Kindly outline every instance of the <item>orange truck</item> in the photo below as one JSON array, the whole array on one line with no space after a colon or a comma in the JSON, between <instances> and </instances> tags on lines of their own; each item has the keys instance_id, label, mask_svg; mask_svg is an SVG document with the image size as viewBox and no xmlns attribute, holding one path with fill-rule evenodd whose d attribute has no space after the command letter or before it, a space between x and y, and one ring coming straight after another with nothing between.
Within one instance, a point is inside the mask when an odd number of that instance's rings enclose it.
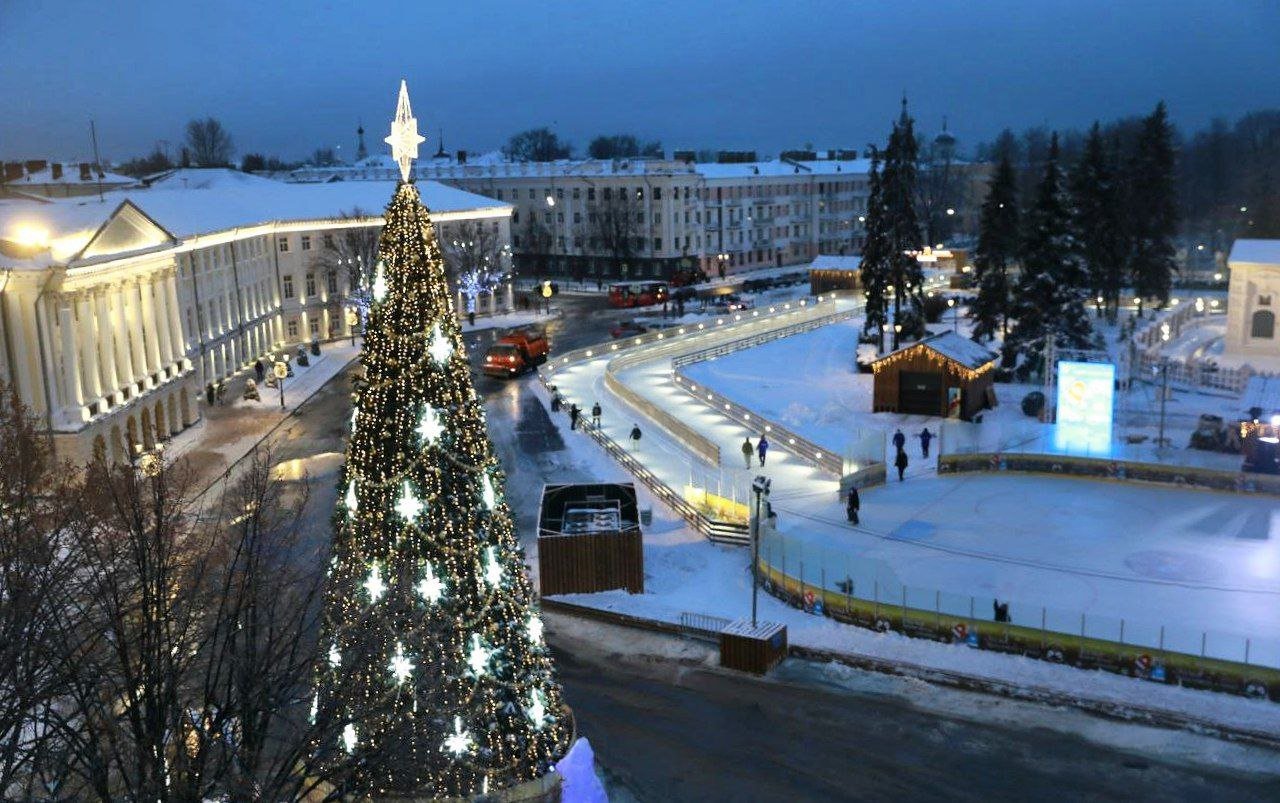
<instances>
[{"instance_id":1,"label":"orange truck","mask_svg":"<svg viewBox=\"0 0 1280 803\"><path fill-rule=\"evenodd\" d=\"M549 345L546 335L539 331L527 330L514 330L501 337L490 346L485 355L482 371L488 375L512 378L543 363L548 359Z\"/></svg>"}]
</instances>

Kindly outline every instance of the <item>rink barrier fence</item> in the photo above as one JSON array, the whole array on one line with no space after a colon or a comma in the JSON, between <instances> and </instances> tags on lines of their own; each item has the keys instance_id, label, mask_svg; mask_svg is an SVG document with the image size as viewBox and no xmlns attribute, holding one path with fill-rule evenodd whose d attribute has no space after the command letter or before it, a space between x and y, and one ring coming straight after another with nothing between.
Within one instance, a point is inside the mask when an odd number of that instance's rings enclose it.
<instances>
[{"instance_id":1,"label":"rink barrier fence","mask_svg":"<svg viewBox=\"0 0 1280 803\"><path fill-rule=\"evenodd\" d=\"M775 312L761 315L759 309L717 316L714 323L704 322L594 345L569 351L551 358L538 372L540 382L550 392L557 371L585 361L620 353L628 357L642 357L645 361L656 357L652 349L645 349L644 354L624 354L644 346L659 347L659 351L669 351L663 346L679 347L689 342L770 319L810 312L822 304L832 304L836 294L822 294L812 301L805 299L773 305ZM586 415L579 421L583 431L595 440L618 463L703 536L714 542L741 545L749 544L748 526L739 522L716 520L685 499L682 491L667 484L604 431L591 425ZM637 408L646 412L653 405L642 399ZM627 393L635 394L627 388L622 398L633 404ZM609 386L610 370L606 365L605 380ZM585 400L566 399L565 404ZM719 448L715 446L717 465Z\"/></svg>"},{"instance_id":2,"label":"rink barrier fence","mask_svg":"<svg viewBox=\"0 0 1280 803\"><path fill-rule=\"evenodd\" d=\"M1280 496L1280 476L1143 462L1111 460L1078 456L1008 452L947 454L939 457L938 474L1005 471L1103 479L1131 482L1148 482L1178 487L1255 495Z\"/></svg>"},{"instance_id":3,"label":"rink barrier fence","mask_svg":"<svg viewBox=\"0 0 1280 803\"><path fill-rule=\"evenodd\" d=\"M672 359L672 381L693 399L714 411L757 433L762 431L768 435L773 446L791 454L804 463L842 478L850 470L856 470L857 466L847 466L844 457L813 442L775 421L766 418L751 409L694 382L680 370L686 366L706 361L856 317L862 312L862 304L849 310L832 312L798 321L785 327L755 334L694 352L681 355Z\"/></svg>"},{"instance_id":4,"label":"rink barrier fence","mask_svg":"<svg viewBox=\"0 0 1280 803\"><path fill-rule=\"evenodd\" d=\"M909 605L905 585L898 599L881 598L877 584L871 600L858 595L860 589L851 583L847 591L824 588L828 577L806 578L802 561L796 577L786 572L785 557L781 566L772 565L766 552L761 552L758 563L762 589L790 606L844 623L869 629L1038 659L1085 669L1107 671L1149 681L1217 691L1280 702L1280 669L1134 644L1048 629L1032 627L978 617L973 597L967 617L941 610L941 591L935 592L935 606L932 610ZM1086 628L1082 613L1081 630Z\"/></svg>"}]
</instances>

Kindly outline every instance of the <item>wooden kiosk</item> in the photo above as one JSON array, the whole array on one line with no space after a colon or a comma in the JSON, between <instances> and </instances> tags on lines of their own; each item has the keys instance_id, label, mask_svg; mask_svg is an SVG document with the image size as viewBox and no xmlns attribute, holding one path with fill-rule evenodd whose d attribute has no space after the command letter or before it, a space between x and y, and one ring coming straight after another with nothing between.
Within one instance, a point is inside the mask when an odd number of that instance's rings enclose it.
<instances>
[{"instance_id":1,"label":"wooden kiosk","mask_svg":"<svg viewBox=\"0 0 1280 803\"><path fill-rule=\"evenodd\" d=\"M995 364L999 356L985 347L954 332L949 331L934 335L890 353L872 363L874 378L873 412L892 412L958 418L970 421L979 411L996 406L993 385Z\"/></svg>"}]
</instances>

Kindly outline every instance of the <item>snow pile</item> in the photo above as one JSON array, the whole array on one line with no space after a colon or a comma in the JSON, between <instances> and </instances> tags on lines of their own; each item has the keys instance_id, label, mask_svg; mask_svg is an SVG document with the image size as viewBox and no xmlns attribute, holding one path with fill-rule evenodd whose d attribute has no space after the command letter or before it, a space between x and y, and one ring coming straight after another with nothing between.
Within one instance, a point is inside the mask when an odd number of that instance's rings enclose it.
<instances>
[{"instance_id":1,"label":"snow pile","mask_svg":"<svg viewBox=\"0 0 1280 803\"><path fill-rule=\"evenodd\" d=\"M576 740L566 755L555 766L556 771L562 776L563 782L561 801L565 803L608 803L608 798L603 785L595 773L593 751L586 737Z\"/></svg>"}]
</instances>

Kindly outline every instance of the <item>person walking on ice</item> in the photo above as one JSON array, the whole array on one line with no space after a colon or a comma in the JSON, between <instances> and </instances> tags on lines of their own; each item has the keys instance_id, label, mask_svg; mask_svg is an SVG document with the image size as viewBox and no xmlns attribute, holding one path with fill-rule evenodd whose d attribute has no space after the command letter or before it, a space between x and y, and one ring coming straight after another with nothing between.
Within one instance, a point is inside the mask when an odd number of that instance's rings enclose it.
<instances>
[{"instance_id":1,"label":"person walking on ice","mask_svg":"<svg viewBox=\"0 0 1280 803\"><path fill-rule=\"evenodd\" d=\"M633 424L633 427L630 433L629 437L632 442L632 446L633 450L637 448L642 436L642 434L638 424Z\"/></svg>"},{"instance_id":2,"label":"person walking on ice","mask_svg":"<svg viewBox=\"0 0 1280 803\"><path fill-rule=\"evenodd\" d=\"M892 442L898 452L900 452L905 448L906 438L901 429L898 428L892 438Z\"/></svg>"},{"instance_id":3,"label":"person walking on ice","mask_svg":"<svg viewBox=\"0 0 1280 803\"><path fill-rule=\"evenodd\" d=\"M752 466L752 459L754 448L750 441L749 436L747 436L742 444L741 449L744 458L745 466L749 470Z\"/></svg>"},{"instance_id":4,"label":"person walking on ice","mask_svg":"<svg viewBox=\"0 0 1280 803\"><path fill-rule=\"evenodd\" d=\"M593 427L598 429L600 426L600 421L602 413L601 407L598 401L593 404L591 411ZM927 453L927 446L926 451Z\"/></svg>"},{"instance_id":5,"label":"person walking on ice","mask_svg":"<svg viewBox=\"0 0 1280 803\"><path fill-rule=\"evenodd\" d=\"M925 426L918 436L921 442L922 457L928 459L931 440L936 436Z\"/></svg>"},{"instance_id":6,"label":"person walking on ice","mask_svg":"<svg viewBox=\"0 0 1280 803\"><path fill-rule=\"evenodd\" d=\"M763 467L766 461L766 457L769 446L766 436L762 434L757 445L757 450L759 461L759 465Z\"/></svg>"},{"instance_id":7,"label":"person walking on ice","mask_svg":"<svg viewBox=\"0 0 1280 803\"><path fill-rule=\"evenodd\" d=\"M858 525L859 521L860 499L857 487L851 487L847 499L847 513L848 521L854 525Z\"/></svg>"},{"instance_id":8,"label":"person walking on ice","mask_svg":"<svg viewBox=\"0 0 1280 803\"><path fill-rule=\"evenodd\" d=\"M569 413L571 424L571 430L576 430L578 420L580 413L580 409L575 403L570 405Z\"/></svg>"},{"instance_id":9,"label":"person walking on ice","mask_svg":"<svg viewBox=\"0 0 1280 803\"><path fill-rule=\"evenodd\" d=\"M906 452L902 449L898 449L894 464L897 469L900 482L904 480L904 474L909 462Z\"/></svg>"}]
</instances>

